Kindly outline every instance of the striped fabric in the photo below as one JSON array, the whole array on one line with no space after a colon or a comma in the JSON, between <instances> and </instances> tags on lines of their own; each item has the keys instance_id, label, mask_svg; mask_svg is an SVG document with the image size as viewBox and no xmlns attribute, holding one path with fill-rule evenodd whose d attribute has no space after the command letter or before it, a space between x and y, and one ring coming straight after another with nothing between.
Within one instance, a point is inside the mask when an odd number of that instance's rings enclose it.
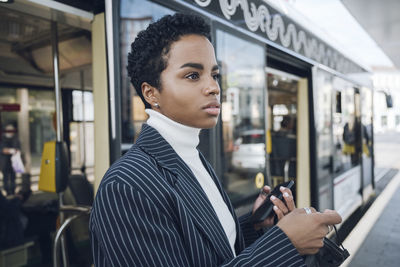
<instances>
[{"instance_id":1,"label":"striped fabric","mask_svg":"<svg viewBox=\"0 0 400 267\"><path fill-rule=\"evenodd\" d=\"M107 171L98 190L90 218L90 229L93 255L95 266L253 266L305 266L304 261L285 234L277 227L273 227L266 233L262 235L256 231L248 221L249 214L238 219L227 195L224 191L211 166L200 153L201 160L215 182L235 220L237 231L235 247L237 256L234 257L227 238L216 214L206 195L189 168L155 129L145 124L135 145Z\"/></svg>"}]
</instances>

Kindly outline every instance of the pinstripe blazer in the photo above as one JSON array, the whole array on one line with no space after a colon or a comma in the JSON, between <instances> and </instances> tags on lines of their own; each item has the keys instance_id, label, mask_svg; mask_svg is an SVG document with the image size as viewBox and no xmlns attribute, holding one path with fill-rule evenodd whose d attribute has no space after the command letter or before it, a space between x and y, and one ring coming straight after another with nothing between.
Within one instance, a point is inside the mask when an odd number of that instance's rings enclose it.
<instances>
[{"instance_id":1,"label":"pinstripe blazer","mask_svg":"<svg viewBox=\"0 0 400 267\"><path fill-rule=\"evenodd\" d=\"M145 124L137 141L127 153L111 166L104 176L97 193L90 218L90 229L92 250L95 266L253 266L305 266L304 261L283 231L278 227L273 227L265 234L256 232L248 220L249 214L238 219L228 197L210 165L200 153L201 160L215 182L235 220L237 232L237 238L235 243L236 257L234 257L227 237L212 206L205 193L189 168L168 143L154 128Z\"/></svg>"}]
</instances>

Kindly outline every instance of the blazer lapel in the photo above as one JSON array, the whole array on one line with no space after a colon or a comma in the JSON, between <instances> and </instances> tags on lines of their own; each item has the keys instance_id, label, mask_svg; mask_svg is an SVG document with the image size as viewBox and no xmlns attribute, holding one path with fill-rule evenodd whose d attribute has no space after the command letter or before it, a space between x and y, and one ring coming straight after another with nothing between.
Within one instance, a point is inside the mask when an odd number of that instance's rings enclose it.
<instances>
[{"instance_id":1,"label":"blazer lapel","mask_svg":"<svg viewBox=\"0 0 400 267\"><path fill-rule=\"evenodd\" d=\"M245 247L242 237L241 239L242 235L241 227L239 223L239 221L234 210L234 208L229 198L229 197L223 188L214 170L211 166L210 164L205 158L201 152L199 152L201 160L206 169L214 181L223 198L223 199L227 206L234 219L236 227L236 232L237 234L235 242L235 249L237 254L245 248Z\"/></svg>"},{"instance_id":2,"label":"blazer lapel","mask_svg":"<svg viewBox=\"0 0 400 267\"><path fill-rule=\"evenodd\" d=\"M155 159L160 166L168 170L174 174L176 178L172 185L186 207L196 226L207 238L210 241L218 255L223 259L234 257L230 247L229 242L222 226L208 198L193 173L187 165L179 156L164 138L155 129L145 123L136 144ZM206 167L209 172L211 171ZM219 190L220 188L217 183ZM224 194L223 195L226 202Z\"/></svg>"}]
</instances>

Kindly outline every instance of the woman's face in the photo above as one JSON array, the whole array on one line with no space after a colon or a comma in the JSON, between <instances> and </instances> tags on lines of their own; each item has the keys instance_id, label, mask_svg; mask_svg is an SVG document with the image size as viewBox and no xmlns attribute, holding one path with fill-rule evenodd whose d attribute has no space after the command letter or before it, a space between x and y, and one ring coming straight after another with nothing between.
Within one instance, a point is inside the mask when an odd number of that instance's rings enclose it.
<instances>
[{"instance_id":1,"label":"woman's face","mask_svg":"<svg viewBox=\"0 0 400 267\"><path fill-rule=\"evenodd\" d=\"M156 92L159 108L153 108L157 111L175 121L188 126L199 128L210 128L216 125L220 111L220 90L218 82L219 75L219 71L215 56L214 48L207 38L199 35L185 35L171 45L170 51L167 56L168 58L167 68L161 73L161 90Z\"/></svg>"}]
</instances>

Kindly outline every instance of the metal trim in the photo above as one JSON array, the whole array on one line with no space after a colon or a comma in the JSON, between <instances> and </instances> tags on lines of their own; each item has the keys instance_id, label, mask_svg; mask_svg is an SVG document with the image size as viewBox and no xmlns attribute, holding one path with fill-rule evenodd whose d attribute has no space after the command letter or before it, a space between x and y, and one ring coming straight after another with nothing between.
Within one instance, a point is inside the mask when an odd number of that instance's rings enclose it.
<instances>
[{"instance_id":1,"label":"metal trim","mask_svg":"<svg viewBox=\"0 0 400 267\"><path fill-rule=\"evenodd\" d=\"M67 13L81 17L89 20L93 20L93 13L82 10L62 3L52 0L22 0L17 2L30 2L43 6L66 13Z\"/></svg>"},{"instance_id":2,"label":"metal trim","mask_svg":"<svg viewBox=\"0 0 400 267\"><path fill-rule=\"evenodd\" d=\"M93 13L92 13L54 1L46 0L15 0L15 2L6 6L7 9L13 10L33 16L41 18L52 21L55 21L75 27L91 31L91 23L94 17Z\"/></svg>"}]
</instances>

